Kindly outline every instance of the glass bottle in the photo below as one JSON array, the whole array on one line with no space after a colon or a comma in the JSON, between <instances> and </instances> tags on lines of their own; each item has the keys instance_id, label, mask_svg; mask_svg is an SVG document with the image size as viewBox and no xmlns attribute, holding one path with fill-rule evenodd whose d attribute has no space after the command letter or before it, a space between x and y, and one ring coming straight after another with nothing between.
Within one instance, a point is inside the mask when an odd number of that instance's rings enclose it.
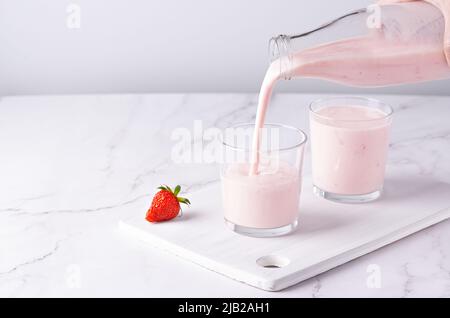
<instances>
[{"instance_id":1,"label":"glass bottle","mask_svg":"<svg viewBox=\"0 0 450 318\"><path fill-rule=\"evenodd\" d=\"M389 5L374 5L367 8L353 11L311 31L296 35L280 35L271 39L269 47L272 63L279 71L278 78L289 80L298 77L318 78L353 86L375 87L411 83L450 78L450 70L444 52L444 36L445 22L441 11L432 5L422 1Z\"/></svg>"}]
</instances>

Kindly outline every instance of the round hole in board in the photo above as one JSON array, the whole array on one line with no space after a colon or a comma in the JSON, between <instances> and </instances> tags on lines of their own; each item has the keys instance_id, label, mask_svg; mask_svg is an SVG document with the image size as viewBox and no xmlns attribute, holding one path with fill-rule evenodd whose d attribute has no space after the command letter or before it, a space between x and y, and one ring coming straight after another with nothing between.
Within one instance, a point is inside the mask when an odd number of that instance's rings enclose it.
<instances>
[{"instance_id":1,"label":"round hole in board","mask_svg":"<svg viewBox=\"0 0 450 318\"><path fill-rule=\"evenodd\" d=\"M272 255L269 255L258 258L256 261L257 264L262 267L267 268L275 269L280 268L287 266L290 262L288 258L280 256Z\"/></svg>"}]
</instances>

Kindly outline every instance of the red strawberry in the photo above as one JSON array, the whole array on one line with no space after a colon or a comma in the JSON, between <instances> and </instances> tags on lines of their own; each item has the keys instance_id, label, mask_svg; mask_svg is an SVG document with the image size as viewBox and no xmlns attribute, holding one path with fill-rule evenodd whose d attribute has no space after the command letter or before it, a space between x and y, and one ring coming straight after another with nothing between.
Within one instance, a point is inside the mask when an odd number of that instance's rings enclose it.
<instances>
[{"instance_id":1,"label":"red strawberry","mask_svg":"<svg viewBox=\"0 0 450 318\"><path fill-rule=\"evenodd\" d=\"M174 218L179 214L180 209L180 202L189 205L190 201L186 198L178 197L181 188L178 184L173 191L168 185L157 187L161 190L156 193L152 201L151 206L146 215L146 220L150 222L158 222L170 220Z\"/></svg>"}]
</instances>

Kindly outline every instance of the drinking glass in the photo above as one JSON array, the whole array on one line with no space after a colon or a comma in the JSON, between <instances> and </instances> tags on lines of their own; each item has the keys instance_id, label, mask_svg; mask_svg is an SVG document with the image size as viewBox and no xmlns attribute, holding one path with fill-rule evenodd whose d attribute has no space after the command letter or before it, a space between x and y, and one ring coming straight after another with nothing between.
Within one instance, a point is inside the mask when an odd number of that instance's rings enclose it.
<instances>
[{"instance_id":1,"label":"drinking glass","mask_svg":"<svg viewBox=\"0 0 450 318\"><path fill-rule=\"evenodd\" d=\"M360 203L367 202L377 199L382 193L389 142L389 134L392 121L393 109L388 105L375 99L360 97L347 97L343 96L317 100L310 105L310 124L312 159L312 167L314 191L317 195L330 200L347 203Z\"/></svg>"},{"instance_id":2,"label":"drinking glass","mask_svg":"<svg viewBox=\"0 0 450 318\"><path fill-rule=\"evenodd\" d=\"M255 124L241 124L225 129L223 136L224 161L221 166L221 177L223 204L225 223L234 231L240 234L256 237L267 237L284 235L292 231L298 226L299 200L301 189L301 177L304 148L307 138L304 132L296 128L278 124L266 124L260 131L260 147L258 153L257 174L250 174L250 168L254 161L255 153L252 153L252 138L255 128Z\"/></svg>"}]
</instances>

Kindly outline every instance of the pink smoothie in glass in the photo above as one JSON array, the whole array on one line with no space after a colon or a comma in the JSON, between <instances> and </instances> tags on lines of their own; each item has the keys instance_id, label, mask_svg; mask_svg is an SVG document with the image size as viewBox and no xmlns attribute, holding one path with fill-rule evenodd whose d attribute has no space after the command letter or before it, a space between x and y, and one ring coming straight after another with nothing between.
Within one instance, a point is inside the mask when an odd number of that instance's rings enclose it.
<instances>
[{"instance_id":1,"label":"pink smoothie in glass","mask_svg":"<svg viewBox=\"0 0 450 318\"><path fill-rule=\"evenodd\" d=\"M313 167L313 179L314 185L324 191L336 194L351 195L367 194L382 190L384 178L391 118L381 110L362 106L333 106L323 108L311 113L311 140Z\"/></svg>"},{"instance_id":2,"label":"pink smoothie in glass","mask_svg":"<svg viewBox=\"0 0 450 318\"><path fill-rule=\"evenodd\" d=\"M260 164L258 175L252 176L248 176L249 164L233 164L226 167L222 173L222 182L223 200L225 219L234 224L250 228L267 229L279 228L296 222L298 216L300 189L301 185L299 173L299 170L287 163L283 162L279 162L276 167L270 167Z\"/></svg>"}]
</instances>

